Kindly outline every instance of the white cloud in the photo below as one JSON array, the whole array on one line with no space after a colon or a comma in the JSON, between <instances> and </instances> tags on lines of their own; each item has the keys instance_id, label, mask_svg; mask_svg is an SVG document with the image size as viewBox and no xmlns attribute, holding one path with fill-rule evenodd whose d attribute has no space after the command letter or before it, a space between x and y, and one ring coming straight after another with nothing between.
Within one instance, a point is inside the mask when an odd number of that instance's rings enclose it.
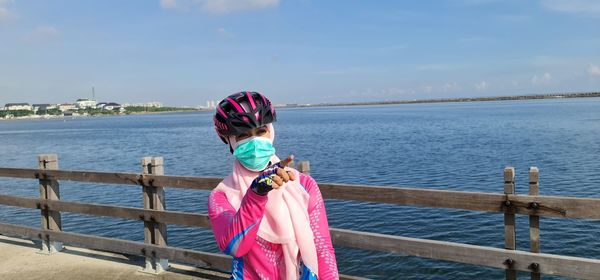
<instances>
[{"instance_id":1,"label":"white cloud","mask_svg":"<svg viewBox=\"0 0 600 280\"><path fill-rule=\"evenodd\" d=\"M419 71L446 71L459 69L462 67L458 65L448 64L420 64L422 65L417 65L416 68Z\"/></svg>"},{"instance_id":2,"label":"white cloud","mask_svg":"<svg viewBox=\"0 0 600 280\"><path fill-rule=\"evenodd\" d=\"M231 39L233 36L233 34L224 28L221 27L216 30L217 34L218 37L222 39Z\"/></svg>"},{"instance_id":3,"label":"white cloud","mask_svg":"<svg viewBox=\"0 0 600 280\"><path fill-rule=\"evenodd\" d=\"M489 41L490 41L490 39L486 37L476 36L474 37L465 37L457 39L457 42L461 44L476 44L483 43Z\"/></svg>"},{"instance_id":4,"label":"white cloud","mask_svg":"<svg viewBox=\"0 0 600 280\"><path fill-rule=\"evenodd\" d=\"M441 93L439 92L447 93L458 92L462 90L462 88L459 84L455 82L450 82L452 83L446 83L440 86L441 85L427 85L420 87L420 90L425 93Z\"/></svg>"},{"instance_id":5,"label":"white cloud","mask_svg":"<svg viewBox=\"0 0 600 280\"><path fill-rule=\"evenodd\" d=\"M6 21L12 17L12 15L8 10L8 9L4 7L0 7L0 22L2 22Z\"/></svg>"},{"instance_id":6,"label":"white cloud","mask_svg":"<svg viewBox=\"0 0 600 280\"><path fill-rule=\"evenodd\" d=\"M55 27L51 26L39 26L30 33L24 36L23 39L24 41L29 43L42 42L50 41L55 39L59 37L60 33Z\"/></svg>"},{"instance_id":7,"label":"white cloud","mask_svg":"<svg viewBox=\"0 0 600 280\"><path fill-rule=\"evenodd\" d=\"M9 9L9 6L14 2L11 0L0 0L0 24L1 24L10 20L16 17L15 13Z\"/></svg>"},{"instance_id":8,"label":"white cloud","mask_svg":"<svg viewBox=\"0 0 600 280\"><path fill-rule=\"evenodd\" d=\"M365 97L369 98L372 102L374 98L377 99L377 98L387 100L396 100L404 98L408 98L416 94L416 91L411 89L406 89L393 87L389 88L376 89L368 88L364 90L356 91L358 90L351 91L346 94L346 97L350 97L355 98L357 97L362 99ZM332 98L339 98L338 96L332 96Z\"/></svg>"},{"instance_id":9,"label":"white cloud","mask_svg":"<svg viewBox=\"0 0 600 280\"><path fill-rule=\"evenodd\" d=\"M469 6L473 6L490 4L493 3L501 1L499 0L456 0L452 2L454 2L458 4Z\"/></svg>"},{"instance_id":10,"label":"white cloud","mask_svg":"<svg viewBox=\"0 0 600 280\"><path fill-rule=\"evenodd\" d=\"M600 1L596 0L541 0L541 4L546 8L554 11L575 14L600 15Z\"/></svg>"},{"instance_id":11,"label":"white cloud","mask_svg":"<svg viewBox=\"0 0 600 280\"><path fill-rule=\"evenodd\" d=\"M315 72L315 74L320 75L345 75L363 73L370 71L366 68L356 67L349 67L347 68L334 69L320 70Z\"/></svg>"},{"instance_id":12,"label":"white cloud","mask_svg":"<svg viewBox=\"0 0 600 280\"><path fill-rule=\"evenodd\" d=\"M434 87L430 85L425 85L427 86L424 86L421 88L423 92L424 91L426 93L430 93L434 91Z\"/></svg>"},{"instance_id":13,"label":"white cloud","mask_svg":"<svg viewBox=\"0 0 600 280\"><path fill-rule=\"evenodd\" d=\"M534 85L547 85L552 81L552 77L550 73L547 72L541 75L534 75L531 80L531 83Z\"/></svg>"},{"instance_id":14,"label":"white cloud","mask_svg":"<svg viewBox=\"0 0 600 280\"><path fill-rule=\"evenodd\" d=\"M589 65L587 69L587 73L591 76L600 76L600 67L594 64L589 64Z\"/></svg>"},{"instance_id":15,"label":"white cloud","mask_svg":"<svg viewBox=\"0 0 600 280\"><path fill-rule=\"evenodd\" d=\"M279 54L273 54L271 58L271 60L273 63L277 63L279 62L281 58L280 58Z\"/></svg>"},{"instance_id":16,"label":"white cloud","mask_svg":"<svg viewBox=\"0 0 600 280\"><path fill-rule=\"evenodd\" d=\"M522 23L531 19L531 17L530 15L518 14L502 14L504 15L500 15L496 16L496 20L497 19L500 21L512 23Z\"/></svg>"},{"instance_id":17,"label":"white cloud","mask_svg":"<svg viewBox=\"0 0 600 280\"><path fill-rule=\"evenodd\" d=\"M160 6L164 9L173 9L177 8L177 4L176 0L160 0Z\"/></svg>"},{"instance_id":18,"label":"white cloud","mask_svg":"<svg viewBox=\"0 0 600 280\"><path fill-rule=\"evenodd\" d=\"M380 46L377 50L381 52L396 52L402 50L404 50L406 47L406 45L401 44L399 45L393 45L381 47Z\"/></svg>"},{"instance_id":19,"label":"white cloud","mask_svg":"<svg viewBox=\"0 0 600 280\"><path fill-rule=\"evenodd\" d=\"M195 7L198 7L205 12L217 14L225 14L235 12L243 11L260 10L275 7L279 5L279 0L160 0L160 7L166 10L171 10L188 11Z\"/></svg>"},{"instance_id":20,"label":"white cloud","mask_svg":"<svg viewBox=\"0 0 600 280\"><path fill-rule=\"evenodd\" d=\"M279 6L280 0L160 0L160 5L162 9L168 10L189 11L198 7L205 12L219 14L225 14L239 11L258 10Z\"/></svg>"},{"instance_id":21,"label":"white cloud","mask_svg":"<svg viewBox=\"0 0 600 280\"><path fill-rule=\"evenodd\" d=\"M444 92L454 92L459 91L462 89L457 83L453 82L454 83L447 83L442 86L441 90Z\"/></svg>"},{"instance_id":22,"label":"white cloud","mask_svg":"<svg viewBox=\"0 0 600 280\"><path fill-rule=\"evenodd\" d=\"M200 6L203 11L220 14L229 13L237 11L252 10L259 10L273 7L278 6L280 0L197 0L197 2Z\"/></svg>"},{"instance_id":23,"label":"white cloud","mask_svg":"<svg viewBox=\"0 0 600 280\"><path fill-rule=\"evenodd\" d=\"M488 83L485 81L481 81L481 82L474 84L474 86L475 90L480 91L485 91L488 87Z\"/></svg>"}]
</instances>

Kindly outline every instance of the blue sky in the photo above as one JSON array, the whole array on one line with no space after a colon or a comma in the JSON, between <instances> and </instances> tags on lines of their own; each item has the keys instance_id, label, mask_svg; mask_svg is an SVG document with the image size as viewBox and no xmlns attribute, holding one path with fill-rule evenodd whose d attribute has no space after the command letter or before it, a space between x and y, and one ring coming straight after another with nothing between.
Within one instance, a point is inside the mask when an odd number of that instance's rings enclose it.
<instances>
[{"instance_id":1,"label":"blue sky","mask_svg":"<svg viewBox=\"0 0 600 280\"><path fill-rule=\"evenodd\" d=\"M172 105L199 105L241 90L262 91L276 103L308 103L393 100L544 93L600 90L600 0L580 0L497 1L491 0L386 1L246 0L192 0L68 1L0 0L0 103L17 102L71 102L80 97L90 97L93 85L99 101L134 102L158 101Z\"/></svg>"}]
</instances>

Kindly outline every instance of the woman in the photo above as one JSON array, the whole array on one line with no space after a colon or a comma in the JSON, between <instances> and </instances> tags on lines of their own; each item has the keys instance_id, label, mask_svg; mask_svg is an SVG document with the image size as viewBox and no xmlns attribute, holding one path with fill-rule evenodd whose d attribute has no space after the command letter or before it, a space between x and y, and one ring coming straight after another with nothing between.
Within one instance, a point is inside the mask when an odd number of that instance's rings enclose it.
<instances>
[{"instance_id":1,"label":"woman","mask_svg":"<svg viewBox=\"0 0 600 280\"><path fill-rule=\"evenodd\" d=\"M219 103L214 118L215 128L218 135L229 148L234 157L233 170L211 193L209 199L209 216L215 238L220 249L225 253L234 257L232 267L232 279L338 279L337 265L330 237L328 223L323 200L319 189L313 178L286 166L294 159L291 155L281 162L275 154L275 150L272 146L275 134L272 122L276 121L276 113L270 101L260 93L252 92L241 92L229 96Z\"/></svg>"}]
</instances>

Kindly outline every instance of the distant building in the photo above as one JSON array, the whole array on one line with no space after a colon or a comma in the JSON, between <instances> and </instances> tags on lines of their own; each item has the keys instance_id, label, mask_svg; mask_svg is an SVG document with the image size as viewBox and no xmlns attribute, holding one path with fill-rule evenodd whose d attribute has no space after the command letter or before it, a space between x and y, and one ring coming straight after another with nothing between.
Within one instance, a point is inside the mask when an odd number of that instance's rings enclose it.
<instances>
[{"instance_id":1,"label":"distant building","mask_svg":"<svg viewBox=\"0 0 600 280\"><path fill-rule=\"evenodd\" d=\"M164 105L160 102L150 102L146 103L146 106L149 107L162 108L163 106Z\"/></svg>"},{"instance_id":2,"label":"distant building","mask_svg":"<svg viewBox=\"0 0 600 280\"><path fill-rule=\"evenodd\" d=\"M104 109L109 110L113 110L122 108L121 107L121 105L117 103L111 103L113 102L106 104L104 107Z\"/></svg>"},{"instance_id":3,"label":"distant building","mask_svg":"<svg viewBox=\"0 0 600 280\"><path fill-rule=\"evenodd\" d=\"M76 104L77 108L83 109L90 108L96 108L96 104L97 105L95 100L87 99L78 99L75 104Z\"/></svg>"},{"instance_id":4,"label":"distant building","mask_svg":"<svg viewBox=\"0 0 600 280\"><path fill-rule=\"evenodd\" d=\"M216 104L215 101L211 100L207 100L206 103L206 107L204 108L209 109L214 109L216 108Z\"/></svg>"},{"instance_id":5,"label":"distant building","mask_svg":"<svg viewBox=\"0 0 600 280\"><path fill-rule=\"evenodd\" d=\"M34 104L32 105L34 113L36 113L39 111L46 111L51 109L55 109L57 108L55 104Z\"/></svg>"},{"instance_id":6,"label":"distant building","mask_svg":"<svg viewBox=\"0 0 600 280\"><path fill-rule=\"evenodd\" d=\"M65 104L58 104L57 108L63 112L67 111L68 110L76 110L77 108L75 104L67 103L63 103Z\"/></svg>"},{"instance_id":7,"label":"distant building","mask_svg":"<svg viewBox=\"0 0 600 280\"><path fill-rule=\"evenodd\" d=\"M123 109L124 108L129 107L146 107L150 108L154 107L155 108L159 108L163 107L163 104L160 102L149 102L145 103L126 103L122 104Z\"/></svg>"},{"instance_id":8,"label":"distant building","mask_svg":"<svg viewBox=\"0 0 600 280\"><path fill-rule=\"evenodd\" d=\"M33 107L28 103L6 103L4 109L7 110L33 110Z\"/></svg>"},{"instance_id":9,"label":"distant building","mask_svg":"<svg viewBox=\"0 0 600 280\"><path fill-rule=\"evenodd\" d=\"M112 102L101 102L96 105L96 108L106 110L112 110L119 109L119 111L122 107L120 104Z\"/></svg>"}]
</instances>

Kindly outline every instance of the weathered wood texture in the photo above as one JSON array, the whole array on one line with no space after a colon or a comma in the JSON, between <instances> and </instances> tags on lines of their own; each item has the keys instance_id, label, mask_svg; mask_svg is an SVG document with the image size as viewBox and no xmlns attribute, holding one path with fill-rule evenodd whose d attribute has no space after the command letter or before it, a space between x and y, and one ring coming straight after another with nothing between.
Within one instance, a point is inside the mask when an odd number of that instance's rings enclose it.
<instances>
[{"instance_id":1,"label":"weathered wood texture","mask_svg":"<svg viewBox=\"0 0 600 280\"><path fill-rule=\"evenodd\" d=\"M60 196L59 184L57 180L51 179L39 179L39 183L40 199L59 200ZM60 231L61 229L61 216L59 212L46 209L42 209L42 228ZM40 170L54 170L58 169L58 156L53 154L38 155L38 164Z\"/></svg>"},{"instance_id":2,"label":"weathered wood texture","mask_svg":"<svg viewBox=\"0 0 600 280\"><path fill-rule=\"evenodd\" d=\"M529 215L529 225L530 247L530 251L534 253L540 253L540 217L536 215ZM539 169L536 167L530 167L529 172L529 195L535 196L539 195ZM531 280L537 280L541 279L541 274L535 270L538 269L536 265L533 265L532 268L534 271L531 272ZM537 205L532 203L530 208L537 209Z\"/></svg>"},{"instance_id":3,"label":"weathered wood texture","mask_svg":"<svg viewBox=\"0 0 600 280\"><path fill-rule=\"evenodd\" d=\"M61 213L55 210L42 207L40 210L41 214L41 228L56 231L62 231ZM56 179L40 178L39 181L39 187L40 199L51 200L60 200L60 194L59 183ZM38 168L41 170L58 170L58 156L55 154L43 154L38 156ZM42 242L42 251L52 253L62 250L62 245L58 242L54 242L47 239Z\"/></svg>"},{"instance_id":4,"label":"weathered wood texture","mask_svg":"<svg viewBox=\"0 0 600 280\"><path fill-rule=\"evenodd\" d=\"M195 214L172 212L167 211L163 212L133 208L97 205L91 205L61 201L40 201L39 199L15 197L0 195L0 204L32 208L39 207L37 203L47 203L51 209L55 208L64 211L70 211L89 214L112 216L135 219L140 215L147 217L156 214L155 219L167 221L178 220L183 224L204 227L211 226L205 214ZM374 234L330 228L334 245L389 252L400 253L421 257L438 258L439 255L433 254L429 256L427 252L440 253L439 248L431 245L438 241L427 242L428 240L405 238L386 235ZM527 267L532 263L538 263L542 273L547 273L566 276L585 278L581 275L589 275L587 268L592 265L600 265L597 260L581 259L593 261L580 263L574 262L561 263L561 258L552 258L541 264L538 259L528 259L528 255L520 254L520 267L515 263L515 268L524 271L532 271ZM447 254L441 260L483 265L500 268L505 268L502 264L506 259L511 258L517 261L512 255L507 255L503 258L498 257L493 261L500 262L494 265L490 265L465 258L462 254L466 254L463 248L453 257L454 247L446 247L449 249L442 253ZM582 271L577 274L570 273L565 275L562 269L558 269L551 266L562 266L564 265L581 265ZM481 255L485 256L488 252L479 250L474 253L483 252L479 255L473 257L476 261ZM189 223L185 222L187 218L199 221ZM593 271L600 273L600 266ZM479 249L488 247L475 246ZM1 226L0 232L5 232ZM563 257L570 261L570 257ZM416 240L420 242L407 242ZM451 243L457 246L461 244ZM470 245L465 245L468 249ZM493 247L488 249L495 250ZM518 253L521 251L512 251Z\"/></svg>"},{"instance_id":5,"label":"weathered wood texture","mask_svg":"<svg viewBox=\"0 0 600 280\"><path fill-rule=\"evenodd\" d=\"M504 215L504 229L505 245L505 249L510 250L516 250L516 231L515 233L516 218L514 212L509 210L513 207L508 200L505 204L506 211ZM515 171L513 167L506 167L504 170L504 193L508 195L515 194ZM506 271L506 280L517 280L517 272L514 268L514 260L509 258L510 259L505 259Z\"/></svg>"},{"instance_id":6,"label":"weathered wood texture","mask_svg":"<svg viewBox=\"0 0 600 280\"><path fill-rule=\"evenodd\" d=\"M540 252L540 235L539 220L539 216L535 215L529 215L530 229L530 247L531 252L538 253ZM539 195L539 171L537 167L531 167L529 171L529 195L535 196ZM538 208L537 204L532 203L530 207L534 209Z\"/></svg>"},{"instance_id":7,"label":"weathered wood texture","mask_svg":"<svg viewBox=\"0 0 600 280\"><path fill-rule=\"evenodd\" d=\"M26 198L4 195L0 195L0 204L19 207L37 209L41 209L46 208L58 211L77 213L99 216L114 217L135 220L147 221L150 222L155 221L160 223L173 224L196 227L210 227L210 223L207 214L197 214L174 211L161 211L146 209L117 206L60 201L44 200L32 198Z\"/></svg>"},{"instance_id":8,"label":"weathered wood texture","mask_svg":"<svg viewBox=\"0 0 600 280\"><path fill-rule=\"evenodd\" d=\"M457 243L378 234L339 229L331 229L332 239L334 243L341 246L403 254L420 257L499 268L506 268L505 262L508 258L513 260L513 268L516 270L530 272L529 267L531 263L538 263L541 273L553 275L559 275L583 279L597 279L600 274L600 260L520 251Z\"/></svg>"},{"instance_id":9,"label":"weathered wood texture","mask_svg":"<svg viewBox=\"0 0 600 280\"><path fill-rule=\"evenodd\" d=\"M300 161L297 166L297 170L301 173L308 175L310 175L310 162L308 161Z\"/></svg>"},{"instance_id":10,"label":"weathered wood texture","mask_svg":"<svg viewBox=\"0 0 600 280\"><path fill-rule=\"evenodd\" d=\"M540 272L545 274L558 275L583 279L597 279L597 275L600 275L600 260L520 251L440 241L404 237L339 229L331 229L332 239L341 246L403 254L421 257L486 266L500 269L505 268L504 261L509 258L514 260L514 269L521 271L531 271L528 266L533 262L540 264ZM32 239L41 239L48 235L53 240L58 240L73 245L89 248L136 255L152 255L166 258L178 262L206 266L222 270L230 270L231 257L223 255L169 247L164 247L137 242L72 233L59 232L6 224L0 224L0 231L9 235L15 235Z\"/></svg>"},{"instance_id":11,"label":"weathered wood texture","mask_svg":"<svg viewBox=\"0 0 600 280\"><path fill-rule=\"evenodd\" d=\"M164 188L153 184L151 185L142 185L143 208L147 209L151 209L155 211L161 212L166 209ZM144 221L144 231L145 243L152 244L159 246L167 246L167 229L166 224L150 220L152 221ZM163 161L163 157L144 157L142 160L142 174L164 175ZM160 273L168 268L168 260L163 258L157 258L152 256L146 258L146 265L145 270L155 273Z\"/></svg>"},{"instance_id":12,"label":"weathered wood texture","mask_svg":"<svg viewBox=\"0 0 600 280\"><path fill-rule=\"evenodd\" d=\"M514 195L514 169L506 169L505 174L505 194L373 186L334 184L323 183L319 186L326 199L346 199L404 205L460 209L504 213L507 218L505 223L506 249L501 249L463 244L360 232L331 228L333 242L337 245L372 250L399 253L416 256L506 269L533 272L531 264L536 263L538 272L593 280L600 272L600 260L517 251L514 238L514 214L577 218L600 219L600 199L540 196L533 193L529 195ZM196 264L199 259L217 269L228 270L231 258L223 255L205 253L150 244L39 229L0 224L0 233L11 233L48 240L63 241L84 247L133 254L138 254L187 263ZM140 220L153 223L177 224L202 227L211 227L207 215L178 212L70 202L47 199L24 198L0 195L0 204L54 211L63 211ZM27 178L45 180L65 180L100 183L185 188L211 190L221 178L212 178L100 172L0 168L0 177ZM148 197L154 199L157 193L151 193ZM356 279L350 276L342 276L346 279Z\"/></svg>"},{"instance_id":13,"label":"weathered wood texture","mask_svg":"<svg viewBox=\"0 0 600 280\"><path fill-rule=\"evenodd\" d=\"M319 183L319 187L324 197L328 199L358 200L363 201L404 205L421 206L440 208L451 208L480 211L497 212L502 212L502 204L505 200L505 196L501 194L474 192L454 191L397 187L356 185L325 183Z\"/></svg>"},{"instance_id":14,"label":"weathered wood texture","mask_svg":"<svg viewBox=\"0 0 600 280\"><path fill-rule=\"evenodd\" d=\"M398 187L319 183L320 190L326 199L342 199L416 206L459 209L500 213L504 213L504 204L506 199L510 200L512 206L510 210L517 214L557 217L592 219L600 219L600 198L587 198L544 196L516 195L507 195L492 193L438 190ZM49 177L60 180L114 184L135 185L150 184L166 187L211 190L222 180L222 178L174 176L145 175L124 173L77 171L48 171L42 172L36 169L0 168L0 177L28 178ZM537 203L539 209L534 209L530 206L532 202Z\"/></svg>"},{"instance_id":15,"label":"weathered wood texture","mask_svg":"<svg viewBox=\"0 0 600 280\"><path fill-rule=\"evenodd\" d=\"M73 233L61 232L55 232L22 226L0 223L0 232L6 235L11 235L29 239L44 239L49 238L53 240L59 240L70 245L92 249L142 256L151 256L168 259L177 262L211 268L223 271L230 271L232 258L229 256L221 254L196 251L172 247L158 246L156 245L118 239ZM340 275L340 279L345 280L358 280L367 278L345 275Z\"/></svg>"},{"instance_id":16,"label":"weathered wood texture","mask_svg":"<svg viewBox=\"0 0 600 280\"><path fill-rule=\"evenodd\" d=\"M142 256L152 256L160 258L164 258L183 263L210 267L221 270L231 270L231 258L227 256L220 254L209 253L157 245L138 242L73 233L59 232L6 224L0 224L0 230L3 234L14 235L31 239L42 239L49 238L52 240L58 240L68 244L81 247Z\"/></svg>"},{"instance_id":17,"label":"weathered wood texture","mask_svg":"<svg viewBox=\"0 0 600 280\"><path fill-rule=\"evenodd\" d=\"M112 184L133 185L148 185L167 186L173 188L200 189L201 190L212 190L218 183L222 181L222 178L181 176L148 175L129 173L107 172L85 171L71 171L63 170L41 171L37 169L15 168L0 168L0 177L7 177L29 179L37 179L40 177L45 177L59 180L85 182Z\"/></svg>"}]
</instances>

